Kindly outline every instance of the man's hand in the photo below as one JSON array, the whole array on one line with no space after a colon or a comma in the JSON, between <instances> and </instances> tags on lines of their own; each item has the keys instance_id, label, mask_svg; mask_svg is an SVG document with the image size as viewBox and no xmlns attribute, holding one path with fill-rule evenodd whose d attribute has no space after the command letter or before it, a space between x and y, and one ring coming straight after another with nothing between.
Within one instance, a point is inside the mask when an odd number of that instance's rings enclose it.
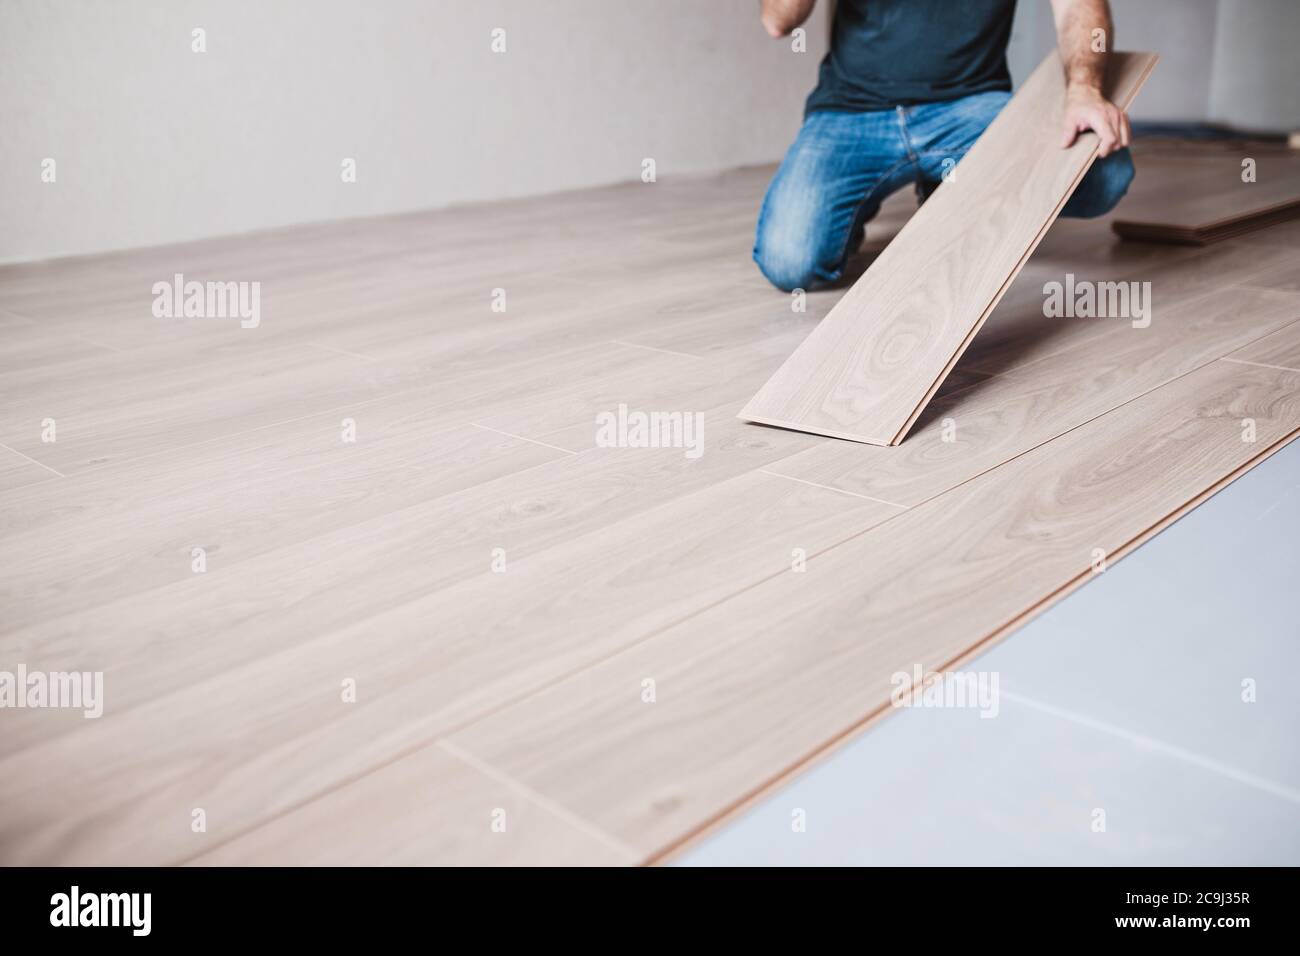
<instances>
[{"instance_id":1,"label":"man's hand","mask_svg":"<svg viewBox=\"0 0 1300 956\"><path fill-rule=\"evenodd\" d=\"M1082 131L1096 131L1100 141L1099 156L1104 157L1130 144L1131 130L1127 116L1102 94L1102 83L1105 75L1107 55L1113 44L1113 24L1107 0L1051 0L1060 52L1067 79L1067 88L1062 141L1063 149L1073 145Z\"/></svg>"},{"instance_id":2,"label":"man's hand","mask_svg":"<svg viewBox=\"0 0 1300 956\"><path fill-rule=\"evenodd\" d=\"M1091 130L1096 132L1100 141L1098 156L1103 158L1118 149L1129 146L1131 139L1131 129L1128 117L1124 112L1104 97L1096 87L1071 84L1067 90L1062 147L1067 148L1075 142L1082 131Z\"/></svg>"}]
</instances>

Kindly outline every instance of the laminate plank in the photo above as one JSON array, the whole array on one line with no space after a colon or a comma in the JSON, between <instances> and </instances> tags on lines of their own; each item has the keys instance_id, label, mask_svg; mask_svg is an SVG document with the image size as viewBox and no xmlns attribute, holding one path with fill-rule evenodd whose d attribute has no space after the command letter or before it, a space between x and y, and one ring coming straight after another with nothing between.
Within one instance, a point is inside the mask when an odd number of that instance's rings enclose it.
<instances>
[{"instance_id":1,"label":"laminate plank","mask_svg":"<svg viewBox=\"0 0 1300 956\"><path fill-rule=\"evenodd\" d=\"M1243 181L1242 157L1233 155L1204 159L1194 164L1168 164L1153 177L1142 177L1124 204L1122 215L1113 222L1114 231L1125 238L1203 244L1256 229L1300 215L1300 159L1292 154L1266 154L1246 157L1255 161L1255 179Z\"/></svg>"},{"instance_id":2,"label":"laminate plank","mask_svg":"<svg viewBox=\"0 0 1300 956\"><path fill-rule=\"evenodd\" d=\"M345 785L245 836L213 849L190 861L197 866L506 866L625 865L636 860L636 853L564 814L562 809L536 805L521 789L469 765L436 745L430 745ZM321 841L321 833L338 834L336 839Z\"/></svg>"},{"instance_id":3,"label":"laminate plank","mask_svg":"<svg viewBox=\"0 0 1300 956\"><path fill-rule=\"evenodd\" d=\"M1264 366L1300 371L1300 323L1292 323L1237 350L1233 351L1226 356L1229 360L1258 364Z\"/></svg>"},{"instance_id":4,"label":"laminate plank","mask_svg":"<svg viewBox=\"0 0 1300 956\"><path fill-rule=\"evenodd\" d=\"M7 569L0 583L0 602L5 607L0 634L128 599L147 591L195 577L193 548L205 550L202 575L332 533L337 533L565 456L566 452L469 426L450 429L404 428L385 435L373 419L360 414L358 444L341 442L339 417L321 417L200 447L179 460L145 461L136 466L33 485L9 496L0 510L0 565ZM131 622L101 619L101 636ZM97 643L87 656L98 659L105 649ZM300 560L312 564L305 548Z\"/></svg>"},{"instance_id":5,"label":"laminate plank","mask_svg":"<svg viewBox=\"0 0 1300 956\"><path fill-rule=\"evenodd\" d=\"M5 408L0 413L0 441L67 473L122 458L155 452L169 444L180 444L310 414L329 408L376 397L387 387L371 369L351 357L309 353L299 348L263 348L247 340L213 349L184 363L159 361L148 349L127 353L108 352L63 364L56 374L43 369L25 369L7 376ZM57 441L46 444L41 441L43 419L56 421ZM86 389L85 381L96 381L97 388Z\"/></svg>"},{"instance_id":6,"label":"laminate plank","mask_svg":"<svg viewBox=\"0 0 1300 956\"><path fill-rule=\"evenodd\" d=\"M1060 148L1059 135L1065 85L1059 58L1054 53L1041 64L955 168L954 178L936 191L834 309L740 413L746 420L881 445L900 442L1028 258L1097 154L1096 135L1088 134L1067 151ZM1157 60L1152 54L1115 54L1110 58L1109 97L1126 109Z\"/></svg>"},{"instance_id":7,"label":"laminate plank","mask_svg":"<svg viewBox=\"0 0 1300 956\"><path fill-rule=\"evenodd\" d=\"M1236 244L1265 253L1275 252L1279 250L1291 252L1289 259L1280 262L1275 265L1255 273L1243 280L1244 285L1280 291L1300 291L1300 258L1294 247L1289 247L1281 240L1276 246L1268 245L1248 245L1243 241Z\"/></svg>"},{"instance_id":8,"label":"laminate plank","mask_svg":"<svg viewBox=\"0 0 1300 956\"><path fill-rule=\"evenodd\" d=\"M1293 250L1300 246L1300 222L1293 221L1276 225L1269 228L1243 235L1239 241L1252 245L1257 248L1264 247L1285 247Z\"/></svg>"},{"instance_id":9,"label":"laminate plank","mask_svg":"<svg viewBox=\"0 0 1300 956\"><path fill-rule=\"evenodd\" d=\"M0 342L0 375L8 376L25 369L47 369L88 356L99 356L112 349L77 336L53 333L37 325L17 325L6 330Z\"/></svg>"},{"instance_id":10,"label":"laminate plank","mask_svg":"<svg viewBox=\"0 0 1300 956\"><path fill-rule=\"evenodd\" d=\"M888 710L895 672L951 668L1090 576L1097 547L1113 560L1220 485L1294 436L1300 428L1300 374L1217 361L1064 435L937 499L928 502L811 559L806 575L782 574L450 736L452 744L580 816L653 859L739 805L806 760ZM630 690L649 677L657 681L657 703L646 706ZM1242 442L1242 418L1257 422L1257 442Z\"/></svg>"},{"instance_id":11,"label":"laminate plank","mask_svg":"<svg viewBox=\"0 0 1300 956\"><path fill-rule=\"evenodd\" d=\"M651 368L644 372L582 384L555 401L521 406L516 403L507 410L479 417L478 422L485 426L579 450L594 447L599 436L601 416L616 412L620 405L634 411L701 416L723 405L733 407L770 373L773 363L771 349L795 343L797 336L775 334L762 339L759 347L738 343L735 348L703 356L667 352L662 354L679 363L668 376L660 369ZM649 355L659 354L657 349L648 347ZM637 349L635 343L622 343Z\"/></svg>"},{"instance_id":12,"label":"laminate plank","mask_svg":"<svg viewBox=\"0 0 1300 956\"><path fill-rule=\"evenodd\" d=\"M697 316L671 317L654 325L636 330L618 341L642 347L662 349L705 357L745 350L750 355L763 354L768 360L768 375L785 359L790 349L806 336L810 323L826 313L833 303L827 299L809 302L807 313L793 313L785 303L774 305L769 294L765 293L763 300L733 308L719 309L702 322ZM753 393L751 387L745 397Z\"/></svg>"},{"instance_id":13,"label":"laminate plank","mask_svg":"<svg viewBox=\"0 0 1300 956\"><path fill-rule=\"evenodd\" d=\"M481 575L252 660L237 646L219 652L240 663L213 676L115 713L106 692L105 715L0 759L0 855L9 860L172 862L194 845L190 832L164 825L195 806L208 810L208 839L224 841L470 719L592 663L792 565L795 547L813 554L857 530L888 519L902 509L754 471L534 554L510 559L503 574L489 571L491 528L480 537ZM359 704L340 703L340 681L354 679ZM600 487L591 482L573 492L582 498Z\"/></svg>"},{"instance_id":14,"label":"laminate plank","mask_svg":"<svg viewBox=\"0 0 1300 956\"><path fill-rule=\"evenodd\" d=\"M468 423L496 409L561 393L580 382L623 375L627 369L669 368L669 361L689 361L603 341L535 350L527 354L484 360L457 372L427 367L422 359L408 364L374 364L361 357L310 350L289 343L266 348L250 343L212 349L191 355L186 362L170 362L150 351L140 350L69 363L56 378L34 371L10 376L15 398L0 415L0 441L68 474L315 415L326 409L349 415L377 405L406 406L410 415L436 420L441 427ZM46 418L56 419L58 441L47 445L41 442L41 423ZM93 376L111 390L110 397L80 386L84 376Z\"/></svg>"}]
</instances>

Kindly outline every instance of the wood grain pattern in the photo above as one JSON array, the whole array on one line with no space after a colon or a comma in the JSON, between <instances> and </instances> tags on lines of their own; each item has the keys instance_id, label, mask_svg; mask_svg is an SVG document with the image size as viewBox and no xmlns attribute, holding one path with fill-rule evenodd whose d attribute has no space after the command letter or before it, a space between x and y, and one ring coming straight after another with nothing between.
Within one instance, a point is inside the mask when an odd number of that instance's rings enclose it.
<instances>
[{"instance_id":1,"label":"wood grain pattern","mask_svg":"<svg viewBox=\"0 0 1300 956\"><path fill-rule=\"evenodd\" d=\"M249 837L240 838L194 858L192 864L208 866L503 866L624 865L637 861L640 855L547 803L533 798L526 790L476 767L439 745L429 745L386 765L297 812L278 818ZM319 840L321 832L338 833L337 839Z\"/></svg>"},{"instance_id":2,"label":"wood grain pattern","mask_svg":"<svg viewBox=\"0 0 1300 956\"><path fill-rule=\"evenodd\" d=\"M457 532L480 541L475 577L424 594L417 589L358 621L331 625L320 616L356 603L349 586L338 601L308 606L320 635L294 639L299 631L275 614L213 646L189 648L176 659L125 630L104 644L125 666L113 674L121 708L114 721L85 721L70 713L57 737L47 727L39 741L0 761L0 800L13 809L0 820L0 845L13 860L174 862L186 848L204 848L187 830L158 826L170 808L184 803L209 809L208 841L225 839L357 772L614 651L789 566L794 547L813 553L902 509L755 472L619 521L617 510L585 535L572 517L566 524L571 538L531 556L502 528ZM597 468L588 480L567 476L575 503L609 496L608 475ZM78 779L68 790L33 800L45 785L38 768L53 762ZM257 575L274 563L236 573L226 593L236 600L258 595ZM82 814L106 812L81 800L89 791L113 806L114 827L81 826ZM338 697L341 678L354 679L364 706L348 707ZM127 753L150 772L127 776L113 768ZM504 547L508 570L498 574L489 569L493 542ZM249 657L264 637L278 638L276 651ZM50 654L27 655L33 667L56 669ZM198 652L204 660L201 673L185 674ZM423 570L417 565L402 576L408 582ZM157 595L146 595L139 607L150 608ZM33 725L45 715L28 711Z\"/></svg>"},{"instance_id":3,"label":"wood grain pattern","mask_svg":"<svg viewBox=\"0 0 1300 956\"><path fill-rule=\"evenodd\" d=\"M513 568L578 539L586 549L605 541L614 548L620 528L649 526L700 499L700 494L750 474L761 494L749 503L761 515L762 501L782 491L780 480L757 473L776 460L812 444L811 438L775 431L755 439L728 410L705 422L711 452L692 462L678 450L601 449L574 456L470 428L436 436L447 474L404 476L399 485L424 491L425 499L383 512L370 493L353 504L347 497L305 497L299 511L259 511L248 524L236 524L229 513L258 505L240 499L233 486L217 485L201 510L203 488L180 500L179 512L152 504L148 492L202 473L234 449L224 444L185 468L118 472L114 477L147 490L141 501L119 495L109 480L65 492L73 504L71 515L60 521L58 488L16 500L14 513L46 513L13 551L2 552L9 570L43 538L53 546L28 562L40 566L41 574L10 573L6 626L0 636L0 664L18 654L34 669L103 669L120 710L151 702L163 687L174 693L343 628L366 634L381 613L478 578L486 605L500 601L502 576L488 572L493 548L501 548ZM85 726L77 713L19 710L5 715L7 733L0 736L0 755ZM216 544L207 573L195 576L173 525L190 520L194 538ZM299 476L291 473L269 486L266 501L294 495ZM720 554L753 541L752 532L742 530ZM77 546L79 532L106 545L82 549ZM380 470L364 473L361 488L379 480ZM842 503L832 492L819 496L828 507ZM693 560L710 562L718 552L700 551ZM183 621L186 641L169 641ZM457 452L465 458L464 469L452 470ZM475 473L481 482L466 487L465 478ZM267 447L290 438L276 435ZM415 431L413 441L431 441Z\"/></svg>"},{"instance_id":4,"label":"wood grain pattern","mask_svg":"<svg viewBox=\"0 0 1300 956\"><path fill-rule=\"evenodd\" d=\"M1094 159L1097 146L1096 135L1088 134L1067 151L1060 148L1059 132L1064 100L1064 83L1060 61L1054 52L1038 68L955 168L953 181L943 184L829 314L739 414L745 420L887 446L901 441L1030 255ZM1112 101L1127 109L1157 59L1153 54L1113 54L1107 90Z\"/></svg>"},{"instance_id":5,"label":"wood grain pattern","mask_svg":"<svg viewBox=\"0 0 1300 956\"><path fill-rule=\"evenodd\" d=\"M1200 250L1118 241L1105 221L1058 223L901 448L877 447L738 422L734 412L834 304L834 292L816 292L799 314L748 263L749 232L770 168L464 209L0 269L0 574L0 669L103 670L105 716L86 721L76 709L0 709L0 863L644 862L802 759L869 707L875 663L917 635L959 648L1024 618L1077 562L1079 542L1141 541L1148 516L1196 501L1238 470L1221 444L1234 414L1258 416L1260 454L1289 414L1300 310L1289 227ZM274 312L256 333L153 319L148 284L176 267L200 277L263 277ZM1155 311L1148 329L1118 319L1048 320L1041 315L1042 283L1065 275L1153 282ZM618 404L703 414L705 453L597 445L593 416ZM503 714L535 714L541 722L512 728L578 782L558 783L501 740ZM867 237L879 248L908 220L913 201L895 196ZM599 701L577 694L566 721L552 720L558 692L590 679ZM494 257L511 292L508 313L489 312ZM191 571L190 547L208 545L207 571ZM58 442L40 441L43 416L59 418ZM1009 624L984 612L1030 601ZM509 837L487 829L494 809L506 810ZM194 807L208 811L207 833L189 829ZM357 442L340 441L342 417L356 420ZM356 704L339 697L346 678L357 681ZM642 701L645 678L656 680L657 703Z\"/></svg>"},{"instance_id":6,"label":"wood grain pattern","mask_svg":"<svg viewBox=\"0 0 1300 956\"><path fill-rule=\"evenodd\" d=\"M810 562L807 575L782 575L452 736L452 742L653 858L761 787L751 768L762 763L776 776L888 707L894 672L948 667L1091 574L1094 548L1114 557L1236 470L1289 440L1300 428L1300 374L1218 361L1066 434L945 495L858 536ZM624 689L647 676L654 677L660 692L655 706L639 705ZM1242 442L1241 419L1253 416L1259 428L1257 443Z\"/></svg>"}]
</instances>

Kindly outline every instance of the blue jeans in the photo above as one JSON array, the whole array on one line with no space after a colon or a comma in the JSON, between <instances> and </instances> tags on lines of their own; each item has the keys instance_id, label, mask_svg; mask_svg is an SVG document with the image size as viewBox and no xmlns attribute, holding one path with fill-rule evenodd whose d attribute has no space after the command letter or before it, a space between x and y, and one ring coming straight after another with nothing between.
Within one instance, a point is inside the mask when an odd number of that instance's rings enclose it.
<instances>
[{"instance_id":1,"label":"blue jeans","mask_svg":"<svg viewBox=\"0 0 1300 956\"><path fill-rule=\"evenodd\" d=\"M767 191L757 225L754 258L767 279L782 290L807 289L839 280L846 261L859 244L865 225L888 195L912 182L923 196L941 182L944 171L958 162L1009 99L1010 93L996 91L973 95L959 100L870 112L817 111L809 114ZM1087 218L1101 215L1112 209L1125 194L1135 172L1127 148L1094 163L1061 212L1065 216Z\"/></svg>"}]
</instances>

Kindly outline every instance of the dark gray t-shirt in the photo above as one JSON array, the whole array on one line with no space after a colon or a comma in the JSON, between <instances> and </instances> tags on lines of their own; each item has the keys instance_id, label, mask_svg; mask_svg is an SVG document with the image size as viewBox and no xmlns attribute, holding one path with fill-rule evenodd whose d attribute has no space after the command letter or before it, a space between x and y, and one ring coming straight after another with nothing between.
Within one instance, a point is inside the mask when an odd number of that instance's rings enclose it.
<instances>
[{"instance_id":1,"label":"dark gray t-shirt","mask_svg":"<svg viewBox=\"0 0 1300 956\"><path fill-rule=\"evenodd\" d=\"M808 98L805 112L820 110L866 111L954 99L991 90L1011 90L1005 54L1017 0L839 0L835 13L831 49L820 65L819 84Z\"/></svg>"}]
</instances>

